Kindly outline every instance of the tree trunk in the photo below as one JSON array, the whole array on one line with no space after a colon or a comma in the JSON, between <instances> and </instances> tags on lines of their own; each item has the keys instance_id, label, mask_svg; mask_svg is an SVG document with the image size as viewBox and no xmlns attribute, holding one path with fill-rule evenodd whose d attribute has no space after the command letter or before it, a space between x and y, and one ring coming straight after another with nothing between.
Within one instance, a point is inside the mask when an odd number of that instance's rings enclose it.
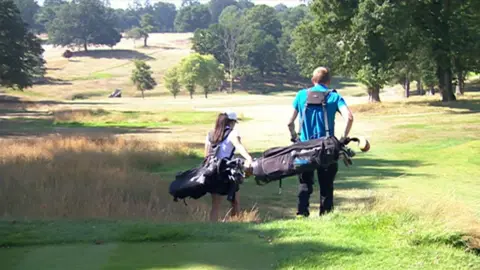
<instances>
[{"instance_id":1,"label":"tree trunk","mask_svg":"<svg viewBox=\"0 0 480 270\"><path fill-rule=\"evenodd\" d=\"M455 94L458 95L463 95L464 82L463 73L461 70L457 75L457 82Z\"/></svg>"},{"instance_id":2,"label":"tree trunk","mask_svg":"<svg viewBox=\"0 0 480 270\"><path fill-rule=\"evenodd\" d=\"M421 79L418 79L416 83L417 89L418 96L419 95L425 95L425 90L424 92L423 85Z\"/></svg>"},{"instance_id":3,"label":"tree trunk","mask_svg":"<svg viewBox=\"0 0 480 270\"><path fill-rule=\"evenodd\" d=\"M142 95L142 99L144 99L144 90L141 90Z\"/></svg>"},{"instance_id":4,"label":"tree trunk","mask_svg":"<svg viewBox=\"0 0 480 270\"><path fill-rule=\"evenodd\" d=\"M147 41L148 37L144 37L144 47L147 47Z\"/></svg>"},{"instance_id":5,"label":"tree trunk","mask_svg":"<svg viewBox=\"0 0 480 270\"><path fill-rule=\"evenodd\" d=\"M234 81L232 73L230 75L230 91L232 94L234 90L233 89L233 83Z\"/></svg>"},{"instance_id":6,"label":"tree trunk","mask_svg":"<svg viewBox=\"0 0 480 270\"><path fill-rule=\"evenodd\" d=\"M84 41L84 49L87 53L88 49L88 46L87 41Z\"/></svg>"},{"instance_id":7,"label":"tree trunk","mask_svg":"<svg viewBox=\"0 0 480 270\"><path fill-rule=\"evenodd\" d=\"M456 98L453 92L452 77L452 72L449 68L444 71L444 87L442 90L442 100L443 102L454 101L456 100Z\"/></svg>"},{"instance_id":8,"label":"tree trunk","mask_svg":"<svg viewBox=\"0 0 480 270\"><path fill-rule=\"evenodd\" d=\"M205 97L207 100L208 96L208 92L204 92Z\"/></svg>"},{"instance_id":9,"label":"tree trunk","mask_svg":"<svg viewBox=\"0 0 480 270\"><path fill-rule=\"evenodd\" d=\"M380 90L380 87L377 86L368 90L369 96L369 102L373 103L380 102L381 102L379 94Z\"/></svg>"},{"instance_id":10,"label":"tree trunk","mask_svg":"<svg viewBox=\"0 0 480 270\"><path fill-rule=\"evenodd\" d=\"M193 92L190 91L190 98L193 99Z\"/></svg>"},{"instance_id":11,"label":"tree trunk","mask_svg":"<svg viewBox=\"0 0 480 270\"><path fill-rule=\"evenodd\" d=\"M431 85L430 88L430 93L432 96L435 95L435 89L434 85Z\"/></svg>"},{"instance_id":12,"label":"tree trunk","mask_svg":"<svg viewBox=\"0 0 480 270\"><path fill-rule=\"evenodd\" d=\"M410 82L408 78L407 77L404 83L405 95L406 98L409 98L410 94Z\"/></svg>"}]
</instances>

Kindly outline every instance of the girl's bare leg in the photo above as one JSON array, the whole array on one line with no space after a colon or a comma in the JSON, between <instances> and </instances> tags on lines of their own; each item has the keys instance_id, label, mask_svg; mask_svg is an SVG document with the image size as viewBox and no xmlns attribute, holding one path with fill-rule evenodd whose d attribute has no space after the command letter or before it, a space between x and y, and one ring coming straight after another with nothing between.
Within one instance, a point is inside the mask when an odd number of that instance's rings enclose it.
<instances>
[{"instance_id":1,"label":"girl's bare leg","mask_svg":"<svg viewBox=\"0 0 480 270\"><path fill-rule=\"evenodd\" d=\"M218 220L219 211L220 207L221 200L221 196L217 194L211 194L212 198L212 205L210 215L210 221L213 222L217 222Z\"/></svg>"},{"instance_id":2,"label":"girl's bare leg","mask_svg":"<svg viewBox=\"0 0 480 270\"><path fill-rule=\"evenodd\" d=\"M232 203L231 205L232 207L231 215L232 217L238 214L239 214L240 210L240 203L239 196L239 192L236 192L235 195L235 199Z\"/></svg>"}]
</instances>

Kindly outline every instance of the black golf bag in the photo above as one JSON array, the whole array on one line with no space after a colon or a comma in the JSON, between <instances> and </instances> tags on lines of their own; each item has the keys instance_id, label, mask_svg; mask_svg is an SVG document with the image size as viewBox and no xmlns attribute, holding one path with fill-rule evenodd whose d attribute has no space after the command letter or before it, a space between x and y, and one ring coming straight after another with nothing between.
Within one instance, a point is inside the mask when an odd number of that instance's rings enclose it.
<instances>
[{"instance_id":1,"label":"black golf bag","mask_svg":"<svg viewBox=\"0 0 480 270\"><path fill-rule=\"evenodd\" d=\"M331 91L323 92L316 92L308 91L307 105L305 103L303 116L305 116L305 111L312 106L322 106L324 117L326 136L302 142L297 141L293 144L286 147L277 147L269 149L263 153L262 157L254 161L252 165L253 169L252 173L258 185L262 185L267 183L303 173L303 172L312 171L319 168L325 168L338 161L342 157L346 157L348 161L355 154L345 146L351 141L358 141L358 139L343 138L339 140L334 136L330 136L329 131L326 106L326 99ZM301 129L305 120L301 119Z\"/></svg>"},{"instance_id":2,"label":"black golf bag","mask_svg":"<svg viewBox=\"0 0 480 270\"><path fill-rule=\"evenodd\" d=\"M209 192L213 192L222 195L227 195L227 200L233 201L235 197L235 192L239 190L239 186L243 181L245 174L243 169L244 159L230 159L233 155L229 158L217 159L216 155L219 149L220 143L211 147L209 155L204 160L198 167L177 174L174 181L170 184L169 193L174 197L174 201L178 201L178 199L184 199L190 197L194 199L199 199ZM229 136L230 132L228 129L223 139L224 140Z\"/></svg>"}]
</instances>

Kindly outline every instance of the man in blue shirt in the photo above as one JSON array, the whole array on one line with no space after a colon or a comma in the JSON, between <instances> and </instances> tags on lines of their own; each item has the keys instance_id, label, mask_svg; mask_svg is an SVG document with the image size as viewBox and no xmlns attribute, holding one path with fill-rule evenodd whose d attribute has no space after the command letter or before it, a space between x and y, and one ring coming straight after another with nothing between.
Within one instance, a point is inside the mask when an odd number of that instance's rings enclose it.
<instances>
[{"instance_id":1,"label":"man in blue shirt","mask_svg":"<svg viewBox=\"0 0 480 270\"><path fill-rule=\"evenodd\" d=\"M324 67L319 67L313 72L312 83L314 84L313 88L300 90L297 94L293 104L293 112L288 124L291 134L293 140L306 141L326 136L326 133L323 109L319 106L310 107L305 110L309 90L315 92L315 91L324 92L329 90L330 78L329 70ZM326 105L329 131L329 135L334 136L336 111L340 112L346 123L342 136L347 137L351 129L353 121L353 116L342 96L335 91L331 91L326 98ZM320 215L330 212L333 208L333 200L334 182L338 169L338 164L335 163L326 169L318 169L317 174L320 190ZM303 173L299 177L299 186L297 215L309 216L309 200L310 196L313 191L314 176L314 172ZM295 131L295 121L298 115L302 121L300 121L300 138L297 138L297 134Z\"/></svg>"}]
</instances>

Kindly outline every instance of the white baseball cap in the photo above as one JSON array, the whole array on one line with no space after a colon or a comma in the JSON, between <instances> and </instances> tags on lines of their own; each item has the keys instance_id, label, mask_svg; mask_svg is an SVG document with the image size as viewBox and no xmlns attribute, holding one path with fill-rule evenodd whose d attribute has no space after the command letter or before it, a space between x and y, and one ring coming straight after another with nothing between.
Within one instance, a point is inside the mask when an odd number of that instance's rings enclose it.
<instances>
[{"instance_id":1,"label":"white baseball cap","mask_svg":"<svg viewBox=\"0 0 480 270\"><path fill-rule=\"evenodd\" d=\"M233 111L225 111L224 113L227 115L228 119L236 121L238 121L237 114Z\"/></svg>"}]
</instances>

